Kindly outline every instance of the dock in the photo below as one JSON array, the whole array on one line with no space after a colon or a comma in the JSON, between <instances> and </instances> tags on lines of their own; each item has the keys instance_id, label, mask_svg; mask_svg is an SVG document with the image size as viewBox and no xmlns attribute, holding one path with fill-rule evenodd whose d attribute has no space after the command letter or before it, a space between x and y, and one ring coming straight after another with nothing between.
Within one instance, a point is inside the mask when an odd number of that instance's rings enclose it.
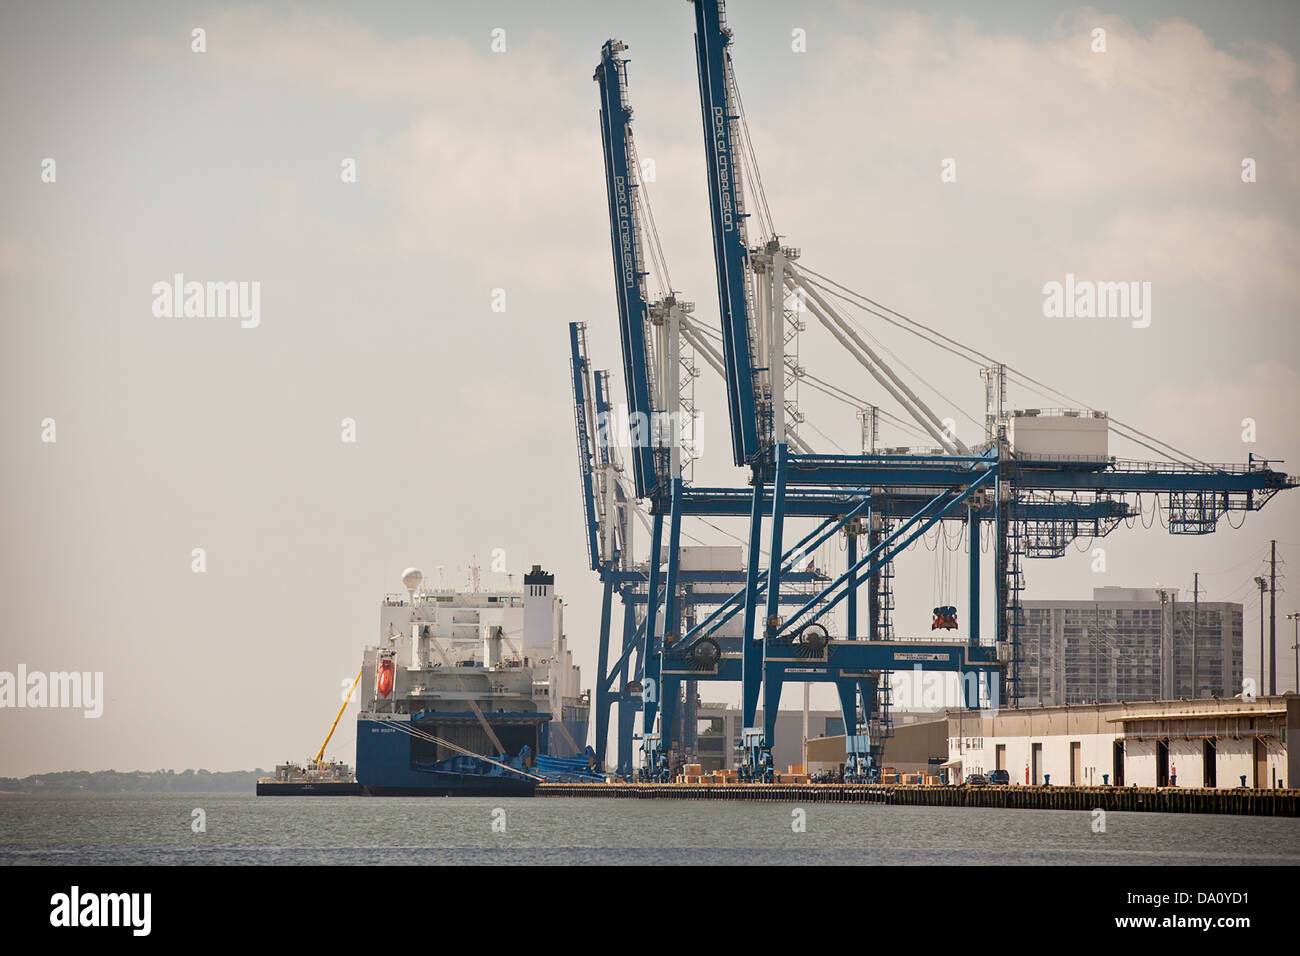
<instances>
[{"instance_id":1,"label":"dock","mask_svg":"<svg viewBox=\"0 0 1300 956\"><path fill-rule=\"evenodd\" d=\"M1289 817L1300 816L1300 789L1224 789L1109 787L996 786L980 787L859 784L677 784L630 783L574 784L539 784L535 795L542 797L641 799L728 800L793 803L840 803L903 806L959 807L1043 810L1109 811L1220 814Z\"/></svg>"}]
</instances>

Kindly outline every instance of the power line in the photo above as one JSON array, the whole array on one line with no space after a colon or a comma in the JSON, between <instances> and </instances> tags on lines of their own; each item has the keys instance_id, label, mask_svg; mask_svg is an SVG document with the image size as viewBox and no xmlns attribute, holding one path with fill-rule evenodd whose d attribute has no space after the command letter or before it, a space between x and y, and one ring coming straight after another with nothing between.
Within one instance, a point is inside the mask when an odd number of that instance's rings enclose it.
<instances>
[{"instance_id":1,"label":"power line","mask_svg":"<svg viewBox=\"0 0 1300 956\"><path fill-rule=\"evenodd\" d=\"M745 141L749 164L752 168L757 195L765 215L769 232L775 236L774 221L769 209L751 138L738 83L736 79L734 66L730 52L727 52L727 62L732 90L735 94L742 132Z\"/></svg>"},{"instance_id":2,"label":"power line","mask_svg":"<svg viewBox=\"0 0 1300 956\"><path fill-rule=\"evenodd\" d=\"M912 333L936 346L978 365L976 359L928 339L915 329L920 329L991 364L1001 364L1006 370L1027 382L1045 389L1074 406L1095 410L1093 407L1060 391L1005 363L999 363L990 356L869 297L854 291L801 264L801 272L810 274L850 295L869 303L874 309L859 304L858 307ZM1161 454L1172 454L1189 462L1204 465L1205 463L1187 453L1112 416L1108 416L1109 424L1130 431L1167 449L1163 452L1128 435L1119 435ZM909 328L880 313L877 309L884 311L913 327Z\"/></svg>"},{"instance_id":3,"label":"power line","mask_svg":"<svg viewBox=\"0 0 1300 956\"><path fill-rule=\"evenodd\" d=\"M855 407L859 409L876 408L881 417L889 420L892 425L921 437L926 437L922 431L906 421L867 401L851 394L842 388L810 374L805 371L800 377L801 381L806 380L814 390L820 391L844 403Z\"/></svg>"}]
</instances>

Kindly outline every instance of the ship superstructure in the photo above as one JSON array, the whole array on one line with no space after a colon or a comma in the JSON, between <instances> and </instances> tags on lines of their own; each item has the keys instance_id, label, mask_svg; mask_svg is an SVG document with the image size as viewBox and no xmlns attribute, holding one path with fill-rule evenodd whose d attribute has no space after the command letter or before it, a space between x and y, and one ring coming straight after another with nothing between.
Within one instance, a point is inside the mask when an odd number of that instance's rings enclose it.
<instances>
[{"instance_id":1,"label":"ship superstructure","mask_svg":"<svg viewBox=\"0 0 1300 956\"><path fill-rule=\"evenodd\" d=\"M555 594L554 576L536 564L524 577L524 590L480 588L478 569L471 569L468 590L426 586L422 572L410 568L403 576L406 593L387 594L380 608L380 641L363 652L357 739L357 780L369 793L476 792L484 787L508 792L531 791L538 779L586 766L589 701L563 631L563 601Z\"/></svg>"}]
</instances>

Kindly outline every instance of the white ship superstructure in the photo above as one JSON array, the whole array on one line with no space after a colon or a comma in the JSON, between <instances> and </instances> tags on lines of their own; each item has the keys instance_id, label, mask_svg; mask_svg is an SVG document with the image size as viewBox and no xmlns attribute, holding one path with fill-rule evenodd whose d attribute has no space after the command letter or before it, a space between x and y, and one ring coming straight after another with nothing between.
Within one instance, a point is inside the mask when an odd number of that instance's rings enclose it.
<instances>
[{"instance_id":1,"label":"white ship superstructure","mask_svg":"<svg viewBox=\"0 0 1300 956\"><path fill-rule=\"evenodd\" d=\"M541 735L539 752L565 758L586 748L589 701L563 631L563 601L555 594L554 576L536 565L524 576L524 590L480 588L478 569L471 569L469 590L426 585L422 573L412 568L403 577L407 592L387 594L381 605L379 643L366 649L361 682L363 719L367 713L386 715L482 712L493 726L527 714L550 715L551 721L532 722ZM495 750L477 717L465 726L468 749ZM391 687L384 694L382 672L391 660ZM505 749L511 749L508 726L496 734Z\"/></svg>"}]
</instances>

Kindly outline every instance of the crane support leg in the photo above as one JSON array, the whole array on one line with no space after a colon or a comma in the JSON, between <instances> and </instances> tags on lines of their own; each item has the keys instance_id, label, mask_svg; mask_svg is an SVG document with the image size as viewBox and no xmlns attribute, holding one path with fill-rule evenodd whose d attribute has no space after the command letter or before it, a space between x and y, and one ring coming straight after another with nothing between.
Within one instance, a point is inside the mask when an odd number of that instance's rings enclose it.
<instances>
[{"instance_id":1,"label":"crane support leg","mask_svg":"<svg viewBox=\"0 0 1300 956\"><path fill-rule=\"evenodd\" d=\"M859 766L859 758L857 754L849 752L848 742L860 734L857 717L859 688L866 683L858 680L841 678L835 682L845 728L846 752L845 774L847 779L856 780L861 779L861 774L865 773L865 767Z\"/></svg>"},{"instance_id":2,"label":"crane support leg","mask_svg":"<svg viewBox=\"0 0 1300 956\"><path fill-rule=\"evenodd\" d=\"M664 677L660 686L661 703L660 714L659 753L647 755L653 758L651 779L661 782L669 782L671 778L671 768L669 764L669 756L673 748L676 726L675 715L681 703L681 681L674 677Z\"/></svg>"},{"instance_id":3,"label":"crane support leg","mask_svg":"<svg viewBox=\"0 0 1300 956\"><path fill-rule=\"evenodd\" d=\"M765 676L763 687L764 711L762 740L759 749L757 766L750 768L756 778L764 782L772 782L774 773L772 758L776 726L783 683L782 676L768 672Z\"/></svg>"},{"instance_id":4,"label":"crane support leg","mask_svg":"<svg viewBox=\"0 0 1300 956\"><path fill-rule=\"evenodd\" d=\"M850 638L856 638L858 634L858 595L857 590L859 581L856 573L850 573L846 586L851 592L848 600L846 612L846 635ZM855 531L851 529L847 535L847 563L850 568L855 567L857 560L857 537Z\"/></svg>"},{"instance_id":5,"label":"crane support leg","mask_svg":"<svg viewBox=\"0 0 1300 956\"><path fill-rule=\"evenodd\" d=\"M768 639L777 633L779 607L782 545L788 446L782 441L775 448L775 470L772 494L772 526L770 534L766 608L762 629L763 641L759 649L765 663ZM764 719L763 732L756 751L750 753L750 772L755 778L770 782L773 772L771 752L774 742L775 724L782 684L769 673L763 673ZM751 541L757 538L756 532L751 532ZM757 498L754 510L758 513Z\"/></svg>"},{"instance_id":6,"label":"crane support leg","mask_svg":"<svg viewBox=\"0 0 1300 956\"><path fill-rule=\"evenodd\" d=\"M1004 665L999 686L990 693L997 693L997 699L1006 701L1013 707L1019 706L1021 692L1019 674L1020 657L1019 634L1021 622L1020 590L1022 586L1020 567L1020 546L1019 527L1010 510L1010 501L1015 498L1015 488L999 475L995 488L994 529L996 576L996 643Z\"/></svg>"},{"instance_id":7,"label":"crane support leg","mask_svg":"<svg viewBox=\"0 0 1300 956\"><path fill-rule=\"evenodd\" d=\"M644 691L643 736L651 734L655 725L660 695L659 685L662 657L657 644L657 615L660 587L660 559L662 551L663 516L662 512L654 514L649 567L648 595L642 657L645 668ZM651 753L646 753L647 762L651 759Z\"/></svg>"},{"instance_id":8,"label":"crane support leg","mask_svg":"<svg viewBox=\"0 0 1300 956\"><path fill-rule=\"evenodd\" d=\"M611 709L613 698L612 684L614 675L609 673L609 645L614 584L612 576L606 578L603 588L599 634L596 697L595 750L596 766L603 771L605 767Z\"/></svg>"},{"instance_id":9,"label":"crane support leg","mask_svg":"<svg viewBox=\"0 0 1300 956\"><path fill-rule=\"evenodd\" d=\"M680 680L663 677L663 661L668 648L680 638L681 613L677 595L680 549L680 535L682 511L682 479L678 477L672 480L667 567L663 614L664 633L655 658L656 678L659 682L660 716L659 754L647 753L652 778L666 781L669 771L667 757L672 748L673 740L672 732L680 695ZM651 558L652 567L658 564L658 551ZM660 519L655 528L662 528Z\"/></svg>"},{"instance_id":10,"label":"crane support leg","mask_svg":"<svg viewBox=\"0 0 1300 956\"><path fill-rule=\"evenodd\" d=\"M857 680L843 678L836 681L836 686L840 704L846 735L851 736L857 733Z\"/></svg>"},{"instance_id":11,"label":"crane support leg","mask_svg":"<svg viewBox=\"0 0 1300 956\"><path fill-rule=\"evenodd\" d=\"M633 699L627 690L629 679L629 657L634 647L639 647L635 605L628 602L626 593L621 591L620 596L623 602L623 635L622 642L623 652L619 666L619 681L621 696L619 700L617 732L618 761L617 772L627 778L632 772L634 721L641 704L640 699Z\"/></svg>"},{"instance_id":12,"label":"crane support leg","mask_svg":"<svg viewBox=\"0 0 1300 956\"><path fill-rule=\"evenodd\" d=\"M880 690L880 682L889 680L891 672L881 672L877 676L868 678L859 682L859 690L861 695L863 716L863 732L869 735L868 744L869 767L857 766L858 773L870 781L871 772L881 765L886 727L882 710L878 703L881 697Z\"/></svg>"},{"instance_id":13,"label":"crane support leg","mask_svg":"<svg viewBox=\"0 0 1300 956\"><path fill-rule=\"evenodd\" d=\"M762 645L756 637L756 627L763 493L763 481L755 475L748 546L746 588L744 600L742 639L742 728L754 727L760 686L762 681Z\"/></svg>"},{"instance_id":14,"label":"crane support leg","mask_svg":"<svg viewBox=\"0 0 1300 956\"><path fill-rule=\"evenodd\" d=\"M881 579L886 570L882 568L868 578L868 639L873 641L886 639L882 625ZM879 530L880 519L874 506L868 513L867 551L873 550L881 542L881 534ZM853 556L849 562L850 566L856 565L856 545Z\"/></svg>"},{"instance_id":15,"label":"crane support leg","mask_svg":"<svg viewBox=\"0 0 1300 956\"><path fill-rule=\"evenodd\" d=\"M968 595L968 643L973 647L979 645L980 638L980 520L974 507L968 507L967 523L969 548L968 565L969 580Z\"/></svg>"},{"instance_id":16,"label":"crane support leg","mask_svg":"<svg viewBox=\"0 0 1300 956\"><path fill-rule=\"evenodd\" d=\"M633 751L633 739L636 713L639 701L627 695L620 702L618 713L618 756L617 773L625 779L630 778L632 773Z\"/></svg>"},{"instance_id":17,"label":"crane support leg","mask_svg":"<svg viewBox=\"0 0 1300 956\"><path fill-rule=\"evenodd\" d=\"M776 445L776 459L772 501L772 524L769 549L770 558L766 599L766 612L764 622L764 639L776 635L778 624L781 561L784 513L788 447L784 442Z\"/></svg>"},{"instance_id":18,"label":"crane support leg","mask_svg":"<svg viewBox=\"0 0 1300 956\"><path fill-rule=\"evenodd\" d=\"M969 579L968 618L968 646L973 649L980 644L980 520L974 508L970 507L967 516L969 551L968 564ZM972 681L962 680L963 705L969 709L979 709L979 696L978 685L972 688Z\"/></svg>"}]
</instances>

